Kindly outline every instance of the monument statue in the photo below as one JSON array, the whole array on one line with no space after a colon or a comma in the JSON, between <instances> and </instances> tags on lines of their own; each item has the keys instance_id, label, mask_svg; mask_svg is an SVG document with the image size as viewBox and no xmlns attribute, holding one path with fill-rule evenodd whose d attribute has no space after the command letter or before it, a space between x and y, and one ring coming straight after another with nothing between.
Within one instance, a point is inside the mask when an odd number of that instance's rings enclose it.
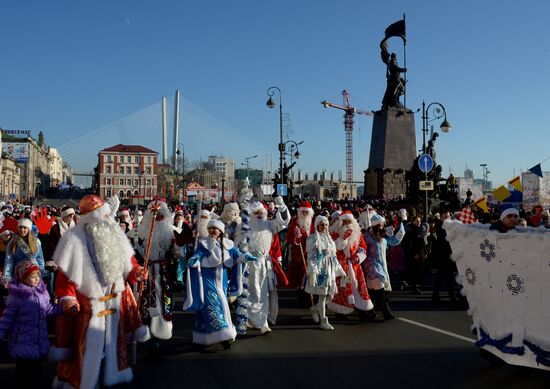
<instances>
[{"instance_id":1,"label":"monument statue","mask_svg":"<svg viewBox=\"0 0 550 389\"><path fill-rule=\"evenodd\" d=\"M405 106L400 102L400 98L404 93L406 81L400 75L408 70L408 69L399 67L396 54L394 53L389 54L387 42L388 38L384 38L380 44L382 61L387 65L386 75L387 81L387 87L382 102L382 109L393 107L401 108Z\"/></svg>"}]
</instances>

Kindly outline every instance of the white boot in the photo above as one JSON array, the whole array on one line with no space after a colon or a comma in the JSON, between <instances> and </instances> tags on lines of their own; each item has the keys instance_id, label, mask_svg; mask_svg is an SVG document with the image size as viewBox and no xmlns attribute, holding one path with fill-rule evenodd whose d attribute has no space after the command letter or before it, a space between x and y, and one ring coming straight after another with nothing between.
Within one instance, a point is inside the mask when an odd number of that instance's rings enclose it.
<instances>
[{"instance_id":1,"label":"white boot","mask_svg":"<svg viewBox=\"0 0 550 389\"><path fill-rule=\"evenodd\" d=\"M310 311L314 322L315 323L317 324L320 323L319 311L317 305L313 305L315 306L310 307Z\"/></svg>"},{"instance_id":2,"label":"white boot","mask_svg":"<svg viewBox=\"0 0 550 389\"><path fill-rule=\"evenodd\" d=\"M267 323L260 329L262 330L260 330L262 334L267 334L272 332L272 331Z\"/></svg>"},{"instance_id":3,"label":"white boot","mask_svg":"<svg viewBox=\"0 0 550 389\"><path fill-rule=\"evenodd\" d=\"M320 320L321 324L321 326L320 324L321 329L326 330L334 330L334 327L328 322L328 318L326 317L325 317Z\"/></svg>"}]
</instances>

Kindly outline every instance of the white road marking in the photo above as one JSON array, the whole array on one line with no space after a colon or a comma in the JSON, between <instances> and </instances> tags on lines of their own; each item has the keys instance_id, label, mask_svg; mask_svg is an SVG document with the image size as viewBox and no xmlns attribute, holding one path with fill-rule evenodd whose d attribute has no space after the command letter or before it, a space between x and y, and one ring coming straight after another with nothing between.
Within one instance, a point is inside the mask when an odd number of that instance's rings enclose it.
<instances>
[{"instance_id":1,"label":"white road marking","mask_svg":"<svg viewBox=\"0 0 550 389\"><path fill-rule=\"evenodd\" d=\"M435 332L439 333L465 341L471 343L475 343L476 339L471 338L467 337L451 332L447 331L431 326L418 322L408 319L400 317L397 318L397 319L404 322L424 328Z\"/></svg>"}]
</instances>

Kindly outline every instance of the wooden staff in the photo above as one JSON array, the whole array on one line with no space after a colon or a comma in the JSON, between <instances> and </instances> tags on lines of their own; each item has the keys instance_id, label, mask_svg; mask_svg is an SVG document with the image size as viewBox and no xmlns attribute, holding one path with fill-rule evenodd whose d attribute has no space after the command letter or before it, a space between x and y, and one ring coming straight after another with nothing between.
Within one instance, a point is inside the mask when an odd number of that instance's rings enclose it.
<instances>
[{"instance_id":1,"label":"wooden staff","mask_svg":"<svg viewBox=\"0 0 550 389\"><path fill-rule=\"evenodd\" d=\"M153 236L155 225L156 214L159 212L161 207L157 200L153 205L150 210L152 214L152 220L149 232L148 240L147 241L144 255L144 259L143 268L147 271ZM139 281L138 294L138 309L140 312L141 308L142 296L144 285L144 280Z\"/></svg>"},{"instance_id":2,"label":"wooden staff","mask_svg":"<svg viewBox=\"0 0 550 389\"><path fill-rule=\"evenodd\" d=\"M307 281L307 265L305 257L302 246L303 245L299 244L301 256L304 266L306 277L306 283ZM310 292L309 297L310 295L311 305L313 307L315 305L313 296Z\"/></svg>"}]
</instances>

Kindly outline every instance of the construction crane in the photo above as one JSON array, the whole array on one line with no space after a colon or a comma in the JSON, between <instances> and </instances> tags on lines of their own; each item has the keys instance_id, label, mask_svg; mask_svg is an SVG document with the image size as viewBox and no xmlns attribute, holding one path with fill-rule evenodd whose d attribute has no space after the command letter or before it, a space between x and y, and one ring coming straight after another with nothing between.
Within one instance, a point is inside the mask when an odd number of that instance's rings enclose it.
<instances>
[{"instance_id":1,"label":"construction crane","mask_svg":"<svg viewBox=\"0 0 550 389\"><path fill-rule=\"evenodd\" d=\"M361 110L351 106L350 103L349 94L347 90L342 90L343 100L343 105L334 104L326 100L322 100L321 104L326 108L330 107L340 109L344 111L345 138L346 148L346 182L351 183L353 182L353 135L352 137L354 120L354 114L359 114L372 116L374 115L372 111Z\"/></svg>"}]
</instances>

